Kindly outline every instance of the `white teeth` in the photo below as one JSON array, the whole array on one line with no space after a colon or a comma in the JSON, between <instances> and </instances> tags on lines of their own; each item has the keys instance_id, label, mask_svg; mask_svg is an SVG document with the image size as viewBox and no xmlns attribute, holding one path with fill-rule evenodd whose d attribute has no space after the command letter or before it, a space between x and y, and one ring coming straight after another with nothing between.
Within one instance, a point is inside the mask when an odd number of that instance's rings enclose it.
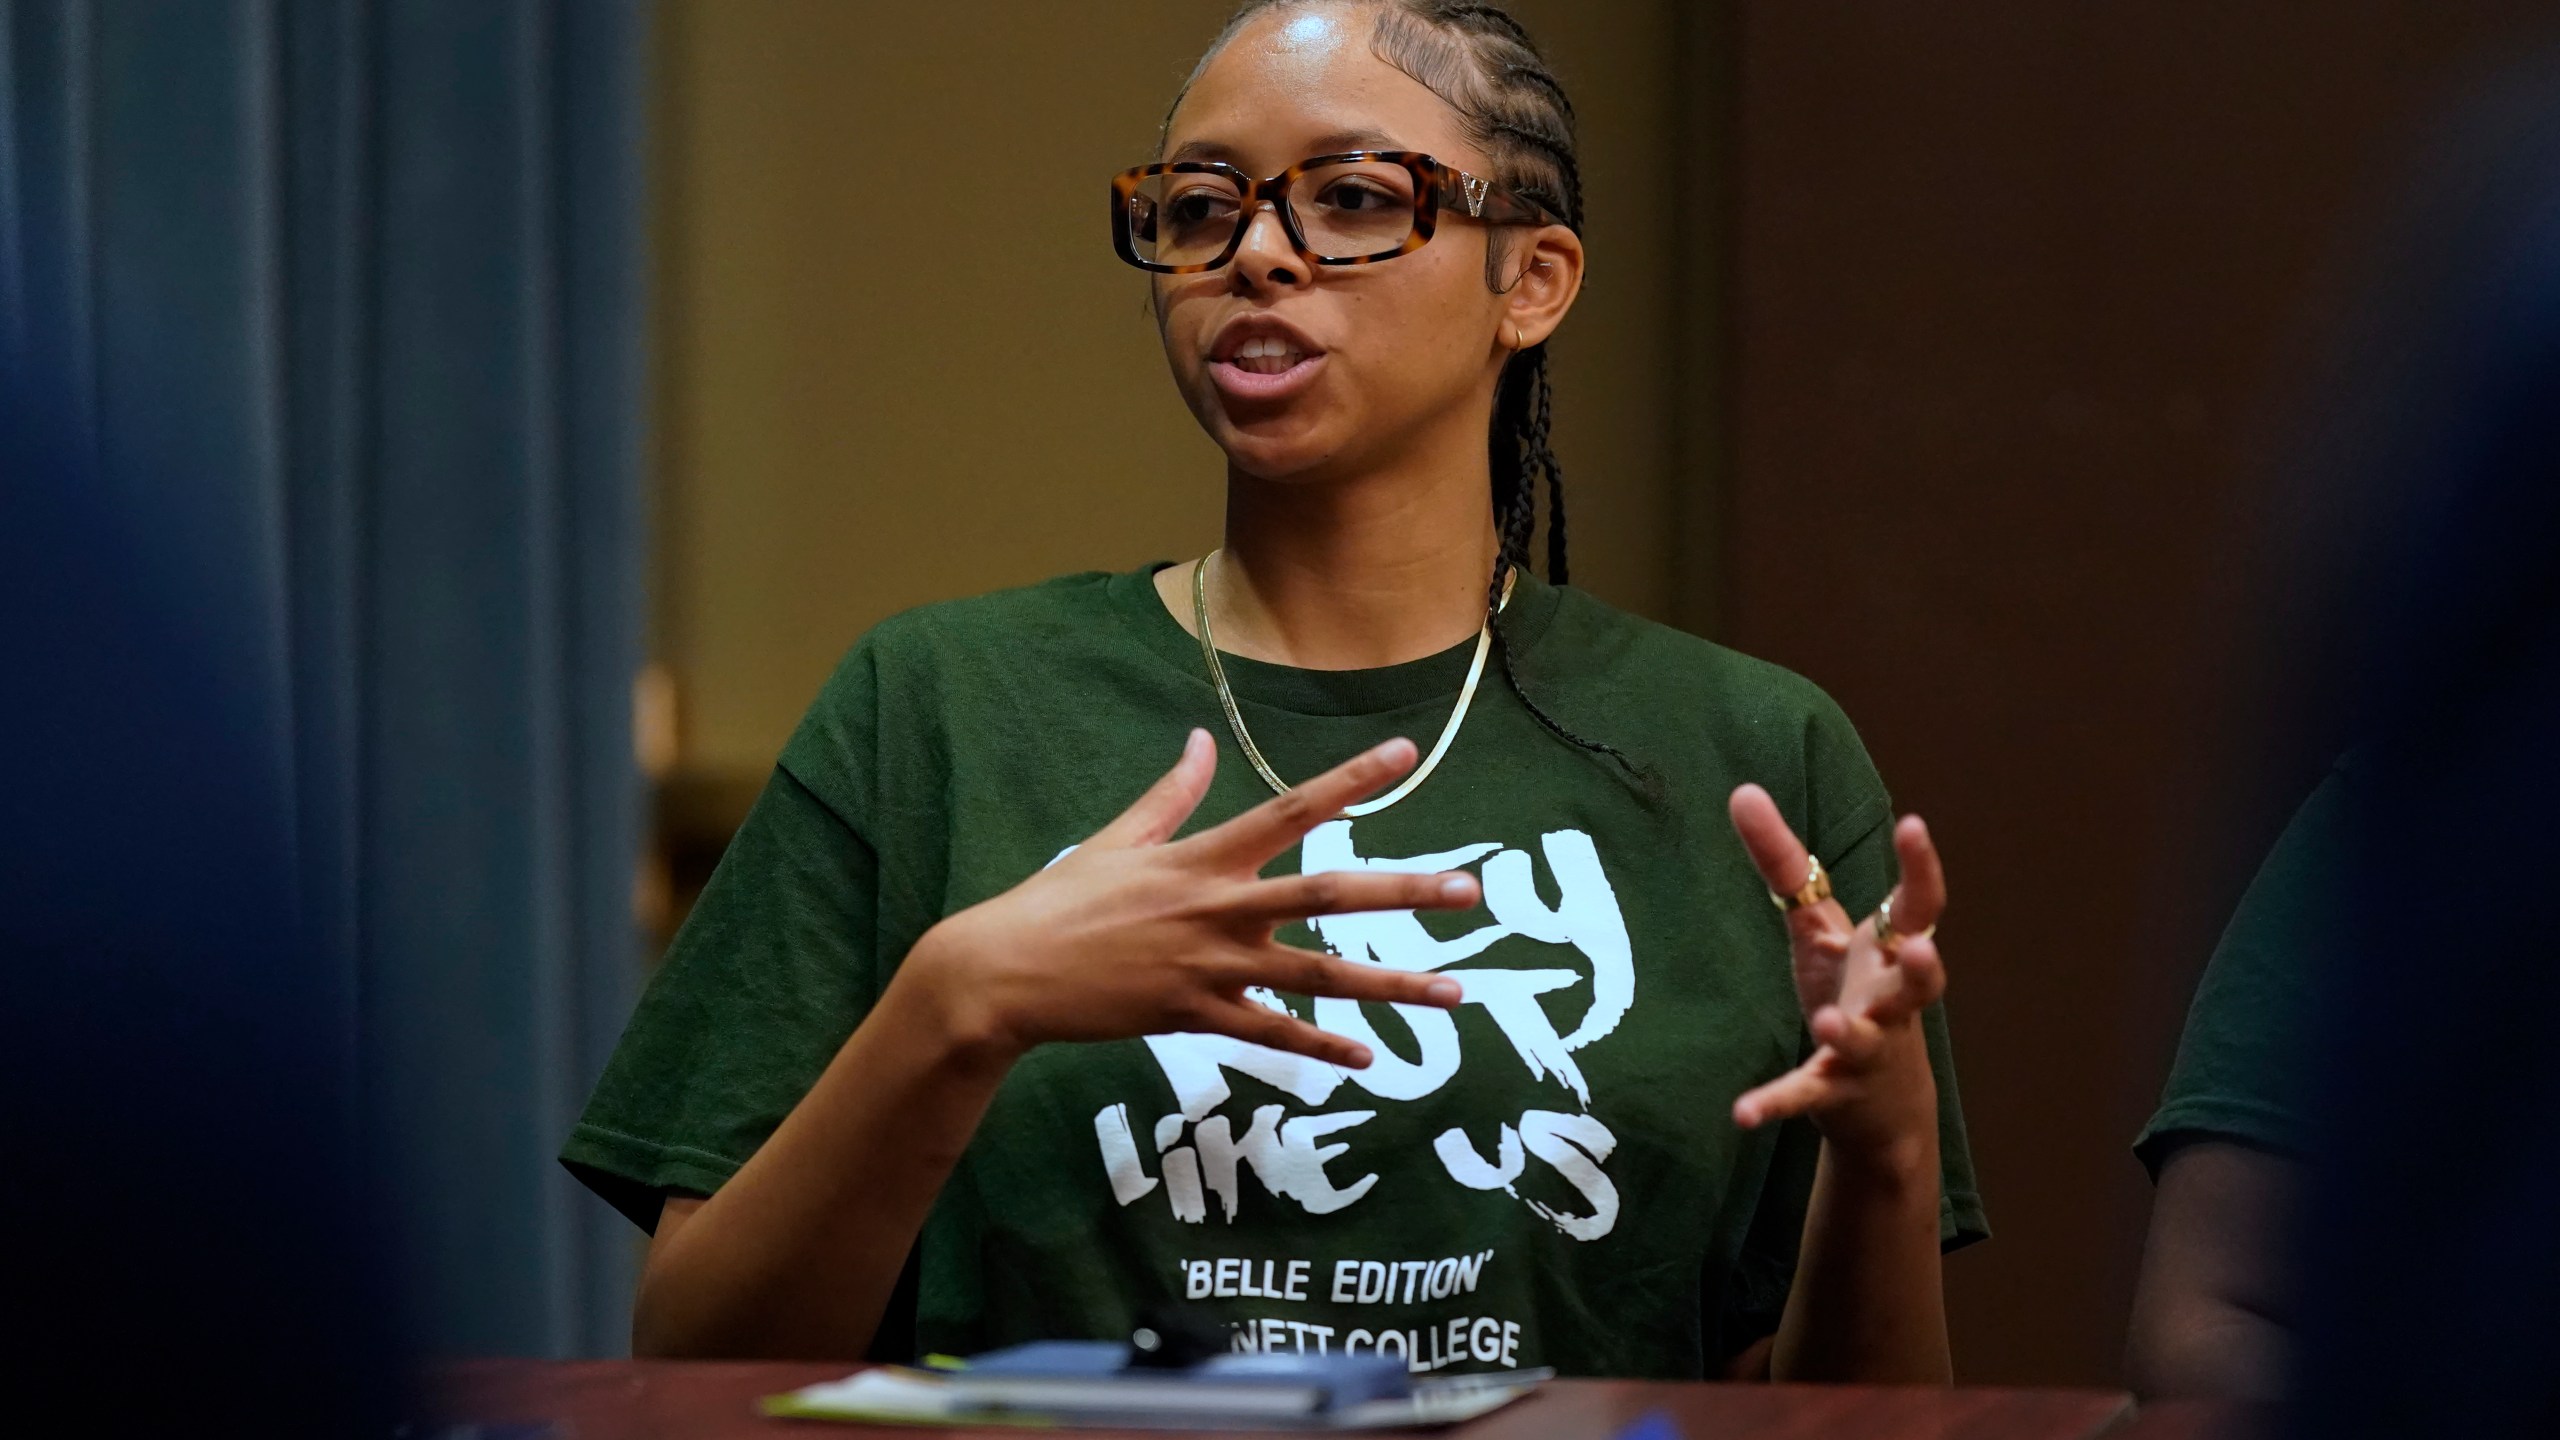
<instances>
[{"instance_id":1,"label":"white teeth","mask_svg":"<svg viewBox=\"0 0 2560 1440\"><path fill-rule=\"evenodd\" d=\"M1254 337L1243 342L1235 348L1230 357L1231 363L1254 373L1278 373L1299 363L1305 356L1291 342L1279 337Z\"/></svg>"}]
</instances>

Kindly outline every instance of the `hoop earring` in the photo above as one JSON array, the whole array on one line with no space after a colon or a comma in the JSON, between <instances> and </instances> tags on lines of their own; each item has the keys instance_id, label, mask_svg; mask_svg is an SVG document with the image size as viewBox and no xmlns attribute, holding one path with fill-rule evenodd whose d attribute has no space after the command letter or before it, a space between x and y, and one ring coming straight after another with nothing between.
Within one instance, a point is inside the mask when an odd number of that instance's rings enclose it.
<instances>
[{"instance_id":1,"label":"hoop earring","mask_svg":"<svg viewBox=\"0 0 2560 1440\"><path fill-rule=\"evenodd\" d=\"M1515 340L1513 348L1515 352L1525 350L1526 346L1524 333L1516 321L1513 324Z\"/></svg>"}]
</instances>

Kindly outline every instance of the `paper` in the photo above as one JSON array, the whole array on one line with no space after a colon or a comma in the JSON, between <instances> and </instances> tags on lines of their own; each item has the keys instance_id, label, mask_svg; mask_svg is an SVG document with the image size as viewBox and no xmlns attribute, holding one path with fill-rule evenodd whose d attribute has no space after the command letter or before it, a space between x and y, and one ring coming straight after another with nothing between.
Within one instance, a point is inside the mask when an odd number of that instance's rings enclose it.
<instances>
[{"instance_id":1,"label":"paper","mask_svg":"<svg viewBox=\"0 0 2560 1440\"><path fill-rule=\"evenodd\" d=\"M1529 1393L1553 1373L1543 1370L1481 1376L1459 1376L1418 1382L1409 1397L1371 1401L1339 1412L1309 1416L1296 1424L1278 1425L1268 1419L1222 1422L1214 1417L1167 1415L1063 1418L959 1409L942 1374L899 1367L883 1367L765 1399L765 1413L790 1418L923 1426L1008 1425L1028 1428L1287 1429L1346 1431L1455 1424L1485 1414Z\"/></svg>"}]
</instances>

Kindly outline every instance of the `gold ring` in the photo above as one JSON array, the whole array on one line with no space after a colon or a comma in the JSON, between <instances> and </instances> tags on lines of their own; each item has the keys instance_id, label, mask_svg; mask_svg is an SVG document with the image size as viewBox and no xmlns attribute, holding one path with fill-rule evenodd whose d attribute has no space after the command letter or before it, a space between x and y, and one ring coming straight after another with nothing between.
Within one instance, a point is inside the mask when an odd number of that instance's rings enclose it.
<instances>
[{"instance_id":1,"label":"gold ring","mask_svg":"<svg viewBox=\"0 0 2560 1440\"><path fill-rule=\"evenodd\" d=\"M1808 878L1797 891L1785 895L1772 891L1769 895L1772 904L1783 913L1818 904L1833 897L1830 878L1818 858L1808 855Z\"/></svg>"},{"instance_id":2,"label":"gold ring","mask_svg":"<svg viewBox=\"0 0 2560 1440\"><path fill-rule=\"evenodd\" d=\"M1935 924L1929 925L1915 936L1905 936L1894 928L1891 917L1893 897L1890 893L1881 903L1875 917L1875 929L1876 941L1880 951L1890 953L1901 940L1908 938L1932 938L1936 932Z\"/></svg>"},{"instance_id":3,"label":"gold ring","mask_svg":"<svg viewBox=\"0 0 2560 1440\"><path fill-rule=\"evenodd\" d=\"M1515 342L1514 349L1517 351L1526 349L1525 335L1521 327L1514 321Z\"/></svg>"}]
</instances>

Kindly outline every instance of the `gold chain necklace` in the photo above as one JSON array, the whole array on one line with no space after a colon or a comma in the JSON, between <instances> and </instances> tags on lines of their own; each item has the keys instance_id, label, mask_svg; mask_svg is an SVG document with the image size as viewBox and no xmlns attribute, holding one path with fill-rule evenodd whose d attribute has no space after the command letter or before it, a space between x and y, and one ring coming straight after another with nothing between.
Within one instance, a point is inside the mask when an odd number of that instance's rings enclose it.
<instances>
[{"instance_id":1,"label":"gold chain necklace","mask_svg":"<svg viewBox=\"0 0 2560 1440\"><path fill-rule=\"evenodd\" d=\"M1436 742L1422 762L1403 782L1382 796L1344 808L1344 816L1358 817L1376 813L1396 803L1421 785L1448 750L1467 715L1491 646L1493 618L1506 608L1518 576L1516 568L1506 574L1501 596L1479 632L1473 658L1456 704ZM1220 551L1214 550L1196 565L1192 587L1195 624L1202 651L1230 728L1251 765L1274 794L1285 793L1291 788L1266 761L1250 734L1223 669L1211 629L1206 598L1206 577L1209 563Z\"/></svg>"}]
</instances>

